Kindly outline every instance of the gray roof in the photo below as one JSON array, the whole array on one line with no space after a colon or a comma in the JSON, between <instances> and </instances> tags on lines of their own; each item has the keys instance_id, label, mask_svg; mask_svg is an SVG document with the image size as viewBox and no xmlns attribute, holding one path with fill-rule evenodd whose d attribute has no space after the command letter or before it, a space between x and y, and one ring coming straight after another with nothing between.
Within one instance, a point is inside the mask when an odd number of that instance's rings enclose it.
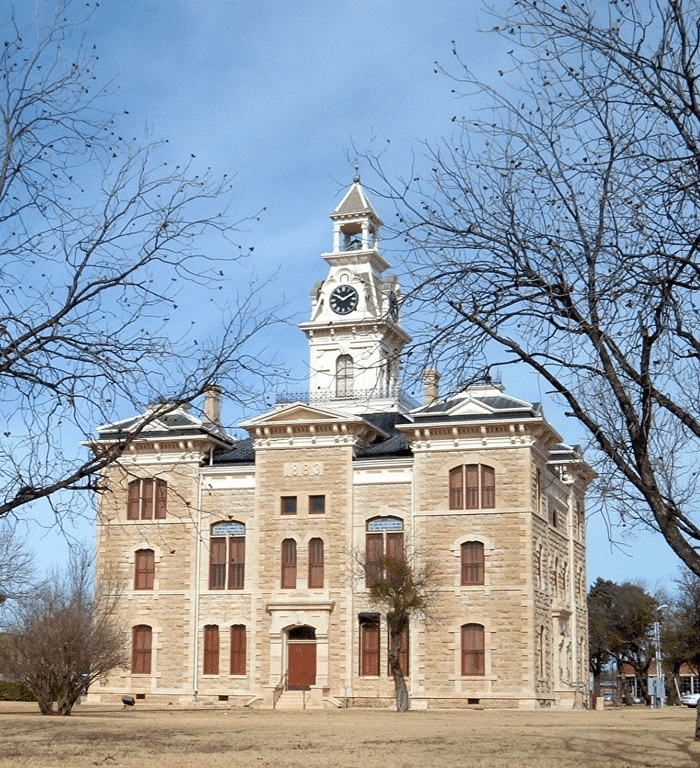
<instances>
[{"instance_id":1,"label":"gray roof","mask_svg":"<svg viewBox=\"0 0 700 768\"><path fill-rule=\"evenodd\" d=\"M139 439L151 439L196 436L209 436L225 443L232 444L234 440L215 424L207 423L189 413L186 407L181 406L170 412L160 415L141 430L145 418L148 418L148 412L117 422L100 426L97 430L100 440L122 440L131 436L140 431Z\"/></svg>"},{"instance_id":2,"label":"gray roof","mask_svg":"<svg viewBox=\"0 0 700 768\"><path fill-rule=\"evenodd\" d=\"M541 403L528 403L521 400L504 395L492 395L476 396L466 390L450 398L419 409L412 414L416 421L431 420L453 420L457 421L526 418L534 418L543 416ZM484 405L484 411L477 413L450 413L454 410L458 409L460 404L468 399L472 402Z\"/></svg>"}]
</instances>

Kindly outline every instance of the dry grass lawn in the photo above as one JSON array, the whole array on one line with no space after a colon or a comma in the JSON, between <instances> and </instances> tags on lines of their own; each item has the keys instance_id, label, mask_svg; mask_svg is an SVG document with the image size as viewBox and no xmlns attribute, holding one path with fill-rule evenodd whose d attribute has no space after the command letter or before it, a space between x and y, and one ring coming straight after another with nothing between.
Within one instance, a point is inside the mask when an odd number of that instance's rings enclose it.
<instances>
[{"instance_id":1,"label":"dry grass lawn","mask_svg":"<svg viewBox=\"0 0 700 768\"><path fill-rule=\"evenodd\" d=\"M33 705L0 703L0 766L18 768L93 768L141 768L158 765L167 768L274 768L360 767L365 768L447 768L467 766L478 768L621 768L651 766L655 768L700 766L700 743L693 740L695 711L685 708L670 708L660 711L637 708L599 712L579 711L420 711L401 714L390 711L359 709L306 712L235 710L161 711L78 707L70 718L40 716Z\"/></svg>"}]
</instances>

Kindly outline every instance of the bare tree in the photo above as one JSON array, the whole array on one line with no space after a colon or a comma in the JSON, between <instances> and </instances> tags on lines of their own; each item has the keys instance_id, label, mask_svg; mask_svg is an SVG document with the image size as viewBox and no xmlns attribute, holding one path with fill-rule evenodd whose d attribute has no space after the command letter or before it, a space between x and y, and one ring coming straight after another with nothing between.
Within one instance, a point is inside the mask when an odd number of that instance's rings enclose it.
<instances>
[{"instance_id":1,"label":"bare tree","mask_svg":"<svg viewBox=\"0 0 700 768\"><path fill-rule=\"evenodd\" d=\"M32 588L33 573L31 557L24 544L20 541L15 529L5 520L0 520L0 605L4 605L6 601L21 598L27 594Z\"/></svg>"},{"instance_id":2,"label":"bare tree","mask_svg":"<svg viewBox=\"0 0 700 768\"><path fill-rule=\"evenodd\" d=\"M245 287L237 294L232 276L245 252L232 240L241 222L231 218L232 181L225 175L218 181L209 170L198 171L193 156L179 166L171 161L164 143L130 137L124 119L105 112L96 53L80 36L95 6L62 1L36 4L34 19L24 25L14 14L4 28L0 56L0 393L6 425L0 453L0 517L42 497L58 505L57 491L91 489L96 472L119 456L126 442L96 455L77 449L81 436L90 436L95 425L113 420L116 414L160 402L142 424L200 396L213 381L239 401L252 396L262 365L248 350L251 337L275 320L275 314L260 307L260 287L239 273L235 283ZM197 308L196 317L183 316L178 303L184 299ZM218 328L214 339L207 329L209 319ZM73 498L64 500L63 512L75 507Z\"/></svg>"},{"instance_id":3,"label":"bare tree","mask_svg":"<svg viewBox=\"0 0 700 768\"><path fill-rule=\"evenodd\" d=\"M43 714L69 715L80 696L92 682L112 669L126 664L127 636L117 620L117 607L120 596L119 586L106 575L94 584L90 558L85 550L74 552L65 573L55 573L31 595L17 602L13 609L1 650L0 668L12 679L24 684L35 697Z\"/></svg>"},{"instance_id":4,"label":"bare tree","mask_svg":"<svg viewBox=\"0 0 700 768\"><path fill-rule=\"evenodd\" d=\"M398 230L412 246L414 261L409 266L417 284L408 300L428 318L421 337L437 365L450 372L455 386L505 365L524 365L533 370L587 431L598 454L599 489L606 508L619 512L625 524L640 522L660 532L678 557L700 576L700 534L697 453L700 446L700 402L697 384L700 373L700 184L700 5L679 0L563 3L550 0L516 0L493 29L512 50L491 84L478 81L454 47L455 65L441 70L453 80L455 92L465 100L465 116L454 115L454 135L429 145L406 180L389 181L387 194L397 201ZM384 159L377 154L371 160L381 175Z\"/></svg>"},{"instance_id":5,"label":"bare tree","mask_svg":"<svg viewBox=\"0 0 700 768\"><path fill-rule=\"evenodd\" d=\"M394 681L396 710L405 713L411 707L401 662L402 652L407 653L408 649L403 644L408 632L410 617L414 615L426 617L434 601L435 583L435 572L432 563L420 561L415 552L411 556L397 557L386 556L371 562L363 558L359 558L369 586L370 602L385 612L389 634L389 649L388 654L389 668Z\"/></svg>"}]
</instances>

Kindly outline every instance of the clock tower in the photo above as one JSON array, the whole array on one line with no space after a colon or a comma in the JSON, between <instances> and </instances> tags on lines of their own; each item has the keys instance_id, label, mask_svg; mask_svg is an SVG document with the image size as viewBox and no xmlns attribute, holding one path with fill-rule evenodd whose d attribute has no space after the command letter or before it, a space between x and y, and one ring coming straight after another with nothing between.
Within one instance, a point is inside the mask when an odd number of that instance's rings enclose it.
<instances>
[{"instance_id":1,"label":"clock tower","mask_svg":"<svg viewBox=\"0 0 700 768\"><path fill-rule=\"evenodd\" d=\"M311 401L324 401L336 407L356 413L411 409L413 403L403 401L399 388L400 374L399 355L410 338L399 323L400 290L396 276L383 274L391 266L379 252L379 231L382 224L360 183L359 174L351 187L330 217L333 223L333 251L322 255L329 266L328 277L314 286L311 293L312 310L310 320L299 325L309 338L310 354L309 394Z\"/></svg>"}]
</instances>

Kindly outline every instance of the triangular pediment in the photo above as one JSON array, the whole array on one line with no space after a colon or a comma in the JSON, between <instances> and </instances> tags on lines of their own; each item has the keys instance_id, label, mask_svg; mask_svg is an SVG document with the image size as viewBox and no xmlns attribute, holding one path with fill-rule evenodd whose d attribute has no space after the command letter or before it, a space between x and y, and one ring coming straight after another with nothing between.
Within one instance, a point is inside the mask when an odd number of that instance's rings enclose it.
<instances>
[{"instance_id":1,"label":"triangular pediment","mask_svg":"<svg viewBox=\"0 0 700 768\"><path fill-rule=\"evenodd\" d=\"M273 437L286 439L290 437L300 438L305 435L310 438L319 438L323 435L330 436L342 436L346 438L351 436L363 443L367 443L379 437L385 438L389 436L380 428L360 416L342 411L318 407L307 403L298 402L280 408L239 424L253 436L269 438Z\"/></svg>"},{"instance_id":2,"label":"triangular pediment","mask_svg":"<svg viewBox=\"0 0 700 768\"><path fill-rule=\"evenodd\" d=\"M453 416L472 415L480 415L493 414L495 410L479 400L475 399L468 395L466 398L459 400L455 406L445 413L448 415Z\"/></svg>"},{"instance_id":3,"label":"triangular pediment","mask_svg":"<svg viewBox=\"0 0 700 768\"><path fill-rule=\"evenodd\" d=\"M275 410L246 421L240 425L244 428L255 427L265 425L269 426L293 423L317 423L321 422L332 423L346 423L350 421L356 421L357 417L350 414L338 411L320 408L304 403L298 402Z\"/></svg>"}]
</instances>

